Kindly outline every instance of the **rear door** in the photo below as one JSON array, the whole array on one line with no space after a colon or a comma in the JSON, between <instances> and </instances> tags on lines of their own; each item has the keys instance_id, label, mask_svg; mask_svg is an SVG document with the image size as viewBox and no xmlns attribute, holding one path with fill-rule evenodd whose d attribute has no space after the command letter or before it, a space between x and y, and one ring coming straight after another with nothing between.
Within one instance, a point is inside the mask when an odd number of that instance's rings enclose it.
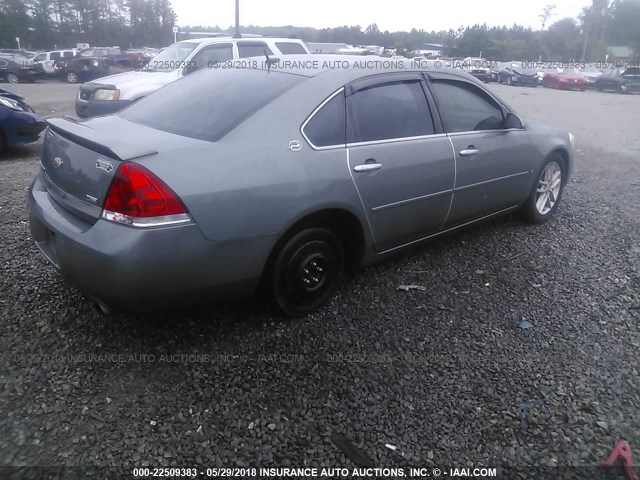
<instances>
[{"instance_id":1,"label":"rear door","mask_svg":"<svg viewBox=\"0 0 640 480\"><path fill-rule=\"evenodd\" d=\"M392 74L366 78L346 87L348 165L353 181L359 193L369 224L377 251L384 251L419 239L439 230L444 222L450 205L455 172L453 153L449 141L434 121L421 77L417 74Z\"/></svg>"},{"instance_id":2,"label":"rear door","mask_svg":"<svg viewBox=\"0 0 640 480\"><path fill-rule=\"evenodd\" d=\"M456 177L452 205L447 221L448 226L460 224L519 204L528 194L526 189L530 182L533 154L528 133L523 129L505 129L503 107L487 92L474 83L452 77L442 76L438 78L434 76L429 84L433 92L441 120L455 152L456 164Z\"/></svg>"}]
</instances>

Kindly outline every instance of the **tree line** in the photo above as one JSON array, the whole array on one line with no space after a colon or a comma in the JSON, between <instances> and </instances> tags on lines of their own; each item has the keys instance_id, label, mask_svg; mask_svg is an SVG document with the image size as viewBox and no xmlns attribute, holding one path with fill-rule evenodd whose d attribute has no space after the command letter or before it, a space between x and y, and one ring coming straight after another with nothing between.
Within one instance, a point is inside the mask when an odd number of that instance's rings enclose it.
<instances>
[{"instance_id":1,"label":"tree line","mask_svg":"<svg viewBox=\"0 0 640 480\"><path fill-rule=\"evenodd\" d=\"M415 28L407 32L381 31L375 23L363 28L359 25L320 29L288 26L274 27L244 26L241 31L274 36L295 36L309 42L347 43L353 45L377 45L405 51L420 49L427 43L442 44L446 55L461 57L482 55L487 58L498 60L518 59L527 60L604 60L609 45L629 46L640 56L640 0L591 0L591 5L584 8L578 19L568 18L554 20L555 5L548 4L540 15L540 28L534 29L517 25L492 27L482 24L439 31L431 31ZM20 37L22 48L43 49L74 46L78 42L101 46L118 45L122 47L165 46L173 42L172 29L177 19L169 0L0 0L0 48L16 48L15 37ZM181 28L181 32L204 31L233 33L234 28L222 29L217 26L190 26Z\"/></svg>"},{"instance_id":2,"label":"tree line","mask_svg":"<svg viewBox=\"0 0 640 480\"><path fill-rule=\"evenodd\" d=\"M171 6L170 0L0 0L0 48L17 48L16 37L20 38L20 47L34 50L73 47L78 43L88 43L93 46L112 46L117 45L123 48L149 46L165 46L173 42L172 29L176 20L176 16Z\"/></svg>"}]
</instances>

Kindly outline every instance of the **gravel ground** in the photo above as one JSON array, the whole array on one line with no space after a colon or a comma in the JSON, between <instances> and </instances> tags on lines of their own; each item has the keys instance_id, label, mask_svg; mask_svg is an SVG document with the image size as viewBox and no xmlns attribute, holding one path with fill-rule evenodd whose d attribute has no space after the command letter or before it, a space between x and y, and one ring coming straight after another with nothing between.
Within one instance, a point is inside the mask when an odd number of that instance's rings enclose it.
<instances>
[{"instance_id":1,"label":"gravel ground","mask_svg":"<svg viewBox=\"0 0 640 480\"><path fill-rule=\"evenodd\" d=\"M330 306L314 316L298 321L281 320L255 301L220 304L183 313L103 316L47 264L29 237L26 192L38 166L39 144L16 151L0 161L0 312L0 464L26 465L355 466L331 440L333 434L343 434L378 466L426 466L599 465L620 437L640 449L640 216L640 137L636 134L640 97L495 86L527 119L547 121L575 132L579 143L575 171L556 219L535 228L508 217L438 240L414 252L367 269L347 280ZM396 286L409 283L427 286L426 290L399 291ZM526 331L518 328L523 319L534 326ZM74 96L63 84L59 95Z\"/></svg>"}]
</instances>

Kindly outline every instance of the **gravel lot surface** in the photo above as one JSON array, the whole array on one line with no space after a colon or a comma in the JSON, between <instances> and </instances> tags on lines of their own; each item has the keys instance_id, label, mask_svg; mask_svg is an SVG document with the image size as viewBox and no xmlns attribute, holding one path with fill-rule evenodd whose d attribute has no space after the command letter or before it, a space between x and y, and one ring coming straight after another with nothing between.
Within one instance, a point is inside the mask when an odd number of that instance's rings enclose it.
<instances>
[{"instance_id":1,"label":"gravel lot surface","mask_svg":"<svg viewBox=\"0 0 640 480\"><path fill-rule=\"evenodd\" d=\"M440 239L412 253L365 270L347 280L330 306L312 317L297 321L282 320L256 301L226 303L184 313L102 316L43 259L29 236L26 191L38 168L39 143L0 158L0 412L0 464L22 465L355 466L331 440L333 434L343 434L378 466L428 466L591 465L602 463L618 439L625 439L637 450L640 446L640 136L637 131L640 96L518 88L492 84L529 121L544 121L573 131L578 141L577 163L556 218L537 228L508 217ZM17 87L44 116L71 114L77 86L45 83ZM424 285L427 290L398 291L398 284ZM520 330L523 319L534 327Z\"/></svg>"}]
</instances>

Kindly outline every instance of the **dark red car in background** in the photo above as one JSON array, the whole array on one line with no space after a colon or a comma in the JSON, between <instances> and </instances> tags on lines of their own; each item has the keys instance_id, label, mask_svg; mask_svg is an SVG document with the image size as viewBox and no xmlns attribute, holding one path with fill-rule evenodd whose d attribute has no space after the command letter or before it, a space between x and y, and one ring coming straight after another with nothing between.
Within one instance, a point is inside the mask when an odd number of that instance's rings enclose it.
<instances>
[{"instance_id":1,"label":"dark red car in background","mask_svg":"<svg viewBox=\"0 0 640 480\"><path fill-rule=\"evenodd\" d=\"M560 89L564 89L579 90L583 91L587 89L588 82L587 78L583 75L575 68L556 68L545 72L542 83L546 87L550 87Z\"/></svg>"}]
</instances>

